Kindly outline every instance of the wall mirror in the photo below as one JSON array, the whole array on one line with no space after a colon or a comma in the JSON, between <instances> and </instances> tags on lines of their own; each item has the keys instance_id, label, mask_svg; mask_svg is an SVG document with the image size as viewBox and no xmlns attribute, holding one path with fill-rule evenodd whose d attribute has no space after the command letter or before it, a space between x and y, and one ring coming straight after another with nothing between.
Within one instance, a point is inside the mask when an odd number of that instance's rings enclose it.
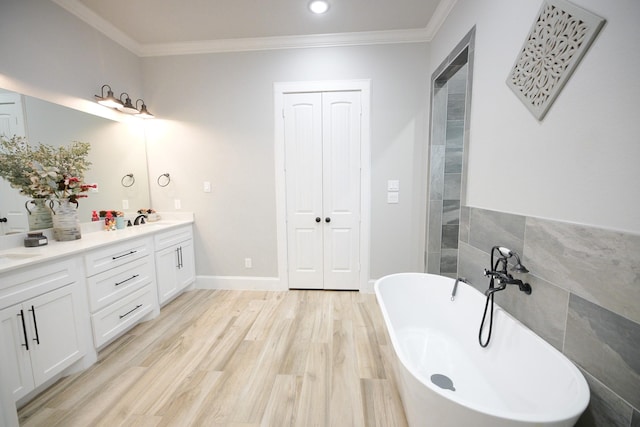
<instances>
[{"instance_id":1,"label":"wall mirror","mask_svg":"<svg viewBox=\"0 0 640 427\"><path fill-rule=\"evenodd\" d=\"M143 120L115 121L32 97L5 90L0 88L0 133L23 134L31 144L42 143L53 145L66 145L75 140L90 143L91 149L88 157L92 164L85 177L85 182L98 184L97 192L88 192L88 198L80 199L78 210L80 222L90 221L92 210L119 210L127 212L133 212L150 206L147 161ZM28 231L28 213L24 204L30 200L16 189L11 188L5 180L0 178L0 218L7 218L7 221L0 222L0 235ZM11 114L23 114L23 126L13 124ZM8 105L17 101L17 106Z\"/></svg>"}]
</instances>

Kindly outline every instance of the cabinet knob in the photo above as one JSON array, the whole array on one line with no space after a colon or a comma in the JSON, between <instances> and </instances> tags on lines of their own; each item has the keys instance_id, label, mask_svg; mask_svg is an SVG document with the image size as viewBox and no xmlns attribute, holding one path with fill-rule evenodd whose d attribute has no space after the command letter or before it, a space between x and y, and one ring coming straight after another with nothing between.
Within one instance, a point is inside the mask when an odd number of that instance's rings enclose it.
<instances>
[{"instance_id":1,"label":"cabinet knob","mask_svg":"<svg viewBox=\"0 0 640 427\"><path fill-rule=\"evenodd\" d=\"M326 217L325 220L326 223L330 223L331 222L331 218L330 217Z\"/></svg>"},{"instance_id":2,"label":"cabinet knob","mask_svg":"<svg viewBox=\"0 0 640 427\"><path fill-rule=\"evenodd\" d=\"M5 217L1 217L3 218L0 218L0 223L7 223L8 221L9 220Z\"/></svg>"},{"instance_id":3,"label":"cabinet knob","mask_svg":"<svg viewBox=\"0 0 640 427\"><path fill-rule=\"evenodd\" d=\"M320 217L316 217L315 220L315 222L319 223L320 221L321 223L321 218Z\"/></svg>"}]
</instances>

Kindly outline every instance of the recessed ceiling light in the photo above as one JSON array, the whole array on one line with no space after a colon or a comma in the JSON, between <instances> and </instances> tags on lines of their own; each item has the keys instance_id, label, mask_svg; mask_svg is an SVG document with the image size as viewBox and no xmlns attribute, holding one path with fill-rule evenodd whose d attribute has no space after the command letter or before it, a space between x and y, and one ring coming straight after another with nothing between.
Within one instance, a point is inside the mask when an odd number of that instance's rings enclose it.
<instances>
[{"instance_id":1,"label":"recessed ceiling light","mask_svg":"<svg viewBox=\"0 0 640 427\"><path fill-rule=\"evenodd\" d=\"M309 9L314 13L318 14L322 14L326 12L329 8L329 3L325 0L314 0L309 3Z\"/></svg>"}]
</instances>

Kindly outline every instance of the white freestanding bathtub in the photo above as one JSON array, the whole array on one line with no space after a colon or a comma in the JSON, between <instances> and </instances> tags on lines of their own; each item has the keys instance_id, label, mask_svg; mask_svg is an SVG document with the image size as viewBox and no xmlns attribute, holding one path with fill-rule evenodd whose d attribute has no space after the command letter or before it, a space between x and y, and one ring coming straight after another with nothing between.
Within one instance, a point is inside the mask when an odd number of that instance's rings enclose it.
<instances>
[{"instance_id":1,"label":"white freestanding bathtub","mask_svg":"<svg viewBox=\"0 0 640 427\"><path fill-rule=\"evenodd\" d=\"M471 286L459 282L455 300L450 300L455 280L441 276L417 273L404 273L383 277L375 283L375 291L396 356L394 365L396 378L408 422L411 427L475 426L573 426L589 403L589 388L582 374L565 356L495 304L491 342L485 349L478 344L478 332L484 309L486 297Z\"/></svg>"}]
</instances>

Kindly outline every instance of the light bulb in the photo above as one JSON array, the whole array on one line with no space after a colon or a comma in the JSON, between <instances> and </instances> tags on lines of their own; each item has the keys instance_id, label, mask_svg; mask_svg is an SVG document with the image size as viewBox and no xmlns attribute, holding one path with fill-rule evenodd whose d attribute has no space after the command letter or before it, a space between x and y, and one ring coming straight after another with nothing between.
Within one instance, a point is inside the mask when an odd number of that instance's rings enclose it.
<instances>
[{"instance_id":1,"label":"light bulb","mask_svg":"<svg viewBox=\"0 0 640 427\"><path fill-rule=\"evenodd\" d=\"M324 13L329 9L329 5L327 1L323 0L315 0L310 2L309 4L309 8L313 13L320 14Z\"/></svg>"}]
</instances>

